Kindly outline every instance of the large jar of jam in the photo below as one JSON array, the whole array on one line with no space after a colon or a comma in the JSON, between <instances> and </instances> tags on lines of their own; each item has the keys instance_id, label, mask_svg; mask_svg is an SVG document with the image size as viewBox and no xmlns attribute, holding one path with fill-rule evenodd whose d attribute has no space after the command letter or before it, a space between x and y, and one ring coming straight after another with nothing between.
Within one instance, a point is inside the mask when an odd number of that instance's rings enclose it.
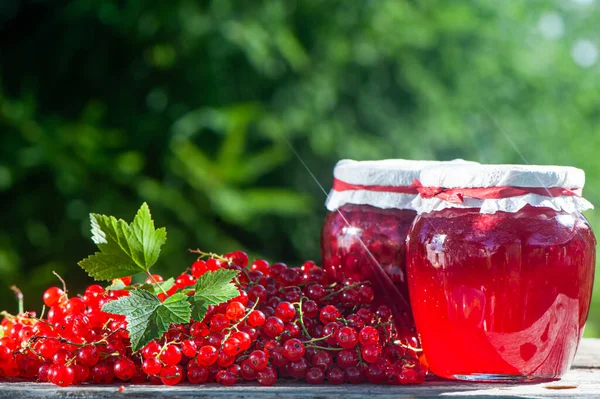
<instances>
[{"instance_id":1,"label":"large jar of jam","mask_svg":"<svg viewBox=\"0 0 600 399\"><path fill-rule=\"evenodd\" d=\"M569 167L498 165L446 165L428 167L421 172L419 190L421 194L414 202L420 213L409 232L407 247L407 272L412 309L424 352L432 372L441 377L471 381L542 380L558 378L568 370L574 358L589 311L594 275L596 240L589 224L580 212L593 206L580 196L585 178L582 170Z\"/></svg>"},{"instance_id":2,"label":"large jar of jam","mask_svg":"<svg viewBox=\"0 0 600 399\"><path fill-rule=\"evenodd\" d=\"M328 197L326 205L329 211L323 227L321 241L323 266L330 277L336 280L371 281L376 291L375 305L388 305L393 314L399 333L410 343L417 345L415 330L408 298L405 263L405 242L408 230L417 214L411 204L418 192L412 184L422 168L437 163L429 161L388 160L374 161L362 161L342 160L335 166L333 187Z\"/></svg>"}]
</instances>

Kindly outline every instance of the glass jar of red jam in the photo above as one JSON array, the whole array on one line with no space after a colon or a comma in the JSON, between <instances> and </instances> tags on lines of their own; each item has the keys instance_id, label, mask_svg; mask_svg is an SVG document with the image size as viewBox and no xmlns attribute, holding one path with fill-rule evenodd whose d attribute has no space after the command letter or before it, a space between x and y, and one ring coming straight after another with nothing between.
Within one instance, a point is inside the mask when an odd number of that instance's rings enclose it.
<instances>
[{"instance_id":1,"label":"glass jar of red jam","mask_svg":"<svg viewBox=\"0 0 600 399\"><path fill-rule=\"evenodd\" d=\"M416 335L408 298L405 264L405 242L408 230L417 214L411 204L417 193L416 188L412 185L422 167L437 163L429 161L388 160L374 161L361 161L341 160L334 169L334 183L326 204L329 211L323 227L321 240L322 256L322 264L329 276L338 281L350 279L354 281L371 281L376 291L375 307L384 304L388 306L394 315L398 332L411 344L417 345Z\"/></svg>"},{"instance_id":2,"label":"glass jar of red jam","mask_svg":"<svg viewBox=\"0 0 600 399\"><path fill-rule=\"evenodd\" d=\"M419 190L421 194L414 202L420 213L410 230L407 242L407 272L412 309L424 352L432 372L444 378L477 381L524 381L557 379L568 370L574 358L589 311L594 275L596 241L590 225L580 212L593 207L581 195L585 177L583 171L575 168L503 165L446 165L426 168L421 172Z\"/></svg>"}]
</instances>

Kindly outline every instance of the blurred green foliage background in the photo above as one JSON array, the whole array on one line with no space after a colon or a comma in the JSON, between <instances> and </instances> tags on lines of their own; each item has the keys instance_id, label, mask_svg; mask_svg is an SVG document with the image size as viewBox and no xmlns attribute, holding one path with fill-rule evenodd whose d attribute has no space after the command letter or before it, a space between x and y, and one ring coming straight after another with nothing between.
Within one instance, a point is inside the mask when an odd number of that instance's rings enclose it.
<instances>
[{"instance_id":1,"label":"blurred green foliage background","mask_svg":"<svg viewBox=\"0 0 600 399\"><path fill-rule=\"evenodd\" d=\"M600 7L594 0L526 1L306 0L200 1L147 2L139 0L13 0L0 2L0 307L17 310L8 285L15 283L25 292L27 308L39 307L42 289L58 282L50 271L63 275L73 291L91 282L75 263L95 250L89 235L88 212L111 214L130 220L143 200L149 203L158 226L168 226L168 241L156 270L166 274L182 271L193 259L185 250L191 246L221 252L242 248L255 255L296 264L305 259L319 259L319 233L324 214L324 194L296 156L293 149L327 191L333 165L340 158L368 159L387 158L448 159L457 157L490 163L529 163L575 165L587 171L586 198L600 205L600 161L600 67L597 44ZM586 334L600 336L600 295L596 295ZM593 211L586 214L598 232L600 219Z\"/></svg>"}]
</instances>

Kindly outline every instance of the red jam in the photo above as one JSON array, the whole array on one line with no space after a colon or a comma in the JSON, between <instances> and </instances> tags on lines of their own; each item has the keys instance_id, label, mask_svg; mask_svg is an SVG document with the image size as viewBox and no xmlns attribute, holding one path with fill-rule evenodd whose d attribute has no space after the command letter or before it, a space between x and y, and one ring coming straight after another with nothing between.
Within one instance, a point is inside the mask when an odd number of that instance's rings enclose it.
<instances>
[{"instance_id":1,"label":"red jam","mask_svg":"<svg viewBox=\"0 0 600 399\"><path fill-rule=\"evenodd\" d=\"M425 354L433 373L446 378L487 381L508 379L521 380L558 378L569 369L584 329L590 305L594 275L596 241L588 223L583 216L528 206L516 213L479 214L479 209L446 209L418 216L409 234L407 267L411 304Z\"/></svg>"},{"instance_id":2,"label":"red jam","mask_svg":"<svg viewBox=\"0 0 600 399\"><path fill-rule=\"evenodd\" d=\"M405 262L407 233L416 215L415 210L395 209L382 209L367 205L357 205L347 204L335 211L329 213L324 224L321 241L323 266L328 275L339 281L349 278L358 281L371 281L374 286L376 294L376 303L388 305L401 325L397 325L399 331L404 331L409 336L414 335L414 324L408 299L408 291Z\"/></svg>"}]
</instances>

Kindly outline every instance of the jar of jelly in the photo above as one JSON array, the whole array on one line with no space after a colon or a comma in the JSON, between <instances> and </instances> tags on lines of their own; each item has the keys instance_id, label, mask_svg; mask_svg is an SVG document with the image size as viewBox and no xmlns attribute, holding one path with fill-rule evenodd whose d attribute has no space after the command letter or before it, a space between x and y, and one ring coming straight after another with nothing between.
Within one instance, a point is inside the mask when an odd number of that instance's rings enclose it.
<instances>
[{"instance_id":1,"label":"jar of jelly","mask_svg":"<svg viewBox=\"0 0 600 399\"><path fill-rule=\"evenodd\" d=\"M446 165L426 167L420 174L419 195L413 203L419 212L408 235L407 244L407 272L412 309L424 352L433 373L444 378L474 381L524 381L557 379L568 370L574 358L589 311L594 275L596 241L590 225L580 212L593 206L580 196L585 180L583 171L572 167L499 165Z\"/></svg>"},{"instance_id":2,"label":"jar of jelly","mask_svg":"<svg viewBox=\"0 0 600 399\"><path fill-rule=\"evenodd\" d=\"M386 304L393 314L399 334L413 345L417 345L416 335L408 298L405 263L405 242L408 230L417 214L411 203L418 193L413 183L422 168L437 163L430 161L386 160L376 161L362 161L342 160L335 165L333 187L328 197L326 205L329 212L324 223L321 240L322 256L322 264L329 276L338 281L350 279L354 281L371 281L376 291L375 306Z\"/></svg>"}]
</instances>

